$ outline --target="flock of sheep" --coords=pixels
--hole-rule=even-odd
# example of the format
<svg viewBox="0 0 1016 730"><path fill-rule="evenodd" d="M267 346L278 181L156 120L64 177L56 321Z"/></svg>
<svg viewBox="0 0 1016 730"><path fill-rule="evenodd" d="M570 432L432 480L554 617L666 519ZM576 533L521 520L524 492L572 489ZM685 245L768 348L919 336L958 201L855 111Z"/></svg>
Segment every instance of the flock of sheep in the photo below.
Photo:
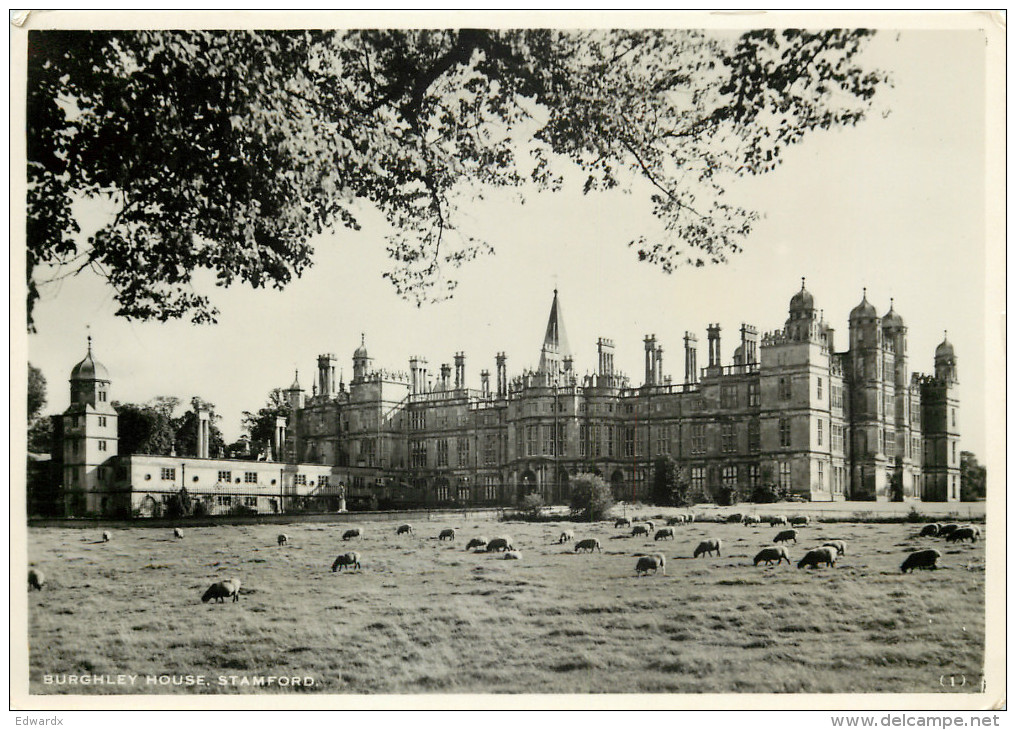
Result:
<svg viewBox="0 0 1016 730"><path fill-rule="evenodd" d="M772 541L775 545L762 548L753 558L753 566L792 563L786 543L798 543L799 528L809 525L809 517L770 516L764 519L756 515L745 515L739 521L745 525L760 525L766 521L770 527L789 527L778 532ZM682 514L668 519L658 530L653 520L616 519L613 527L630 529L630 537L653 537L654 542L667 539L676 540L674 526L696 522L692 514ZM514 546L511 536L501 536L490 539L484 536L473 536L466 542L465 550L480 553L499 553L504 560L522 560L522 553ZM796 563L798 568L829 566L834 567L837 559L846 553L845 540L830 540L810 550ZM924 526L916 537L938 537L950 542L968 540L973 543L982 536L978 526L936 523ZM213 584L204 593L201 600L223 602L230 597L234 603L239 600L241 582L233 577ZM910 552L900 567L903 573L917 569L936 569L941 553L933 548ZM646 554L636 553L635 576L646 576L649 572L666 574L666 557L661 553ZM573 543L573 553L603 551L598 538L575 539L575 530L567 529L559 534L556 544ZM360 552L348 551L337 556L332 565L333 572L349 569L361 570ZM722 555L723 541L717 537L700 541L691 557ZM43 590L47 578L39 568L33 568L28 571L29 590ZM341 540L364 539L366 528L356 527L344 530ZM456 540L455 528L444 528L439 533L437 539L442 542ZM401 524L395 530L396 536L415 535L413 525ZM280 547L291 544L288 534L278 534L277 543ZM184 532L179 528L173 528L173 539L184 539ZM110 531L102 531L101 543L111 542Z"/></svg>

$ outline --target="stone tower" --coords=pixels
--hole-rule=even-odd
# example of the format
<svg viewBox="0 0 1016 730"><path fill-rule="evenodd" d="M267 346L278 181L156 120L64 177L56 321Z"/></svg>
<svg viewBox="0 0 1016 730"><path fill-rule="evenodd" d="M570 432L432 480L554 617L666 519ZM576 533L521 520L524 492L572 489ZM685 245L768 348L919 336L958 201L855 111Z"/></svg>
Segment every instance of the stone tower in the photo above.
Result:
<svg viewBox="0 0 1016 730"><path fill-rule="evenodd" d="M570 359L571 354L565 330L559 302L557 289L555 289L550 313L540 356L538 372L554 378L564 370L564 359Z"/></svg>
<svg viewBox="0 0 1016 730"><path fill-rule="evenodd" d="M890 499L890 453L895 456L895 406L887 410L886 403L895 401L895 355L891 342L886 344L882 323L873 305L867 301L865 289L861 301L851 312L849 317L850 363L849 381L850 399L850 462L852 493L849 498L874 498L883 500Z"/></svg>
<svg viewBox="0 0 1016 730"><path fill-rule="evenodd" d="M93 358L91 337L89 335L87 355L72 370L70 376L70 405L61 416L62 470L62 482L68 514L110 514L114 508L112 495L108 493L114 481L112 462L118 453L117 414L110 402L110 390L111 382L107 369Z"/></svg>
<svg viewBox="0 0 1016 730"><path fill-rule="evenodd" d="M957 368L956 358L953 347L946 337L935 350L935 376L920 379L922 420L924 447L924 488L923 499L927 501L960 501L959 440L958 413L959 408Z"/></svg>

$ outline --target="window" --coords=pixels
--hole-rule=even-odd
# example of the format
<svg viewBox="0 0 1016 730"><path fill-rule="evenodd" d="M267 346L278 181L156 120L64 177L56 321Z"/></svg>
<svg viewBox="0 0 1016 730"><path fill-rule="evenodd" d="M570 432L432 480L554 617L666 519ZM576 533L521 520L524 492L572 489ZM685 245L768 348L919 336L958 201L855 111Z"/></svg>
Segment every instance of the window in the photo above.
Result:
<svg viewBox="0 0 1016 730"><path fill-rule="evenodd" d="M912 457L915 462L920 462L920 439L917 437L913 437L911 445L911 453Z"/></svg>
<svg viewBox="0 0 1016 730"><path fill-rule="evenodd" d="M98 393L98 401L101 402L106 402L107 398L107 393L103 390L99 390Z"/></svg>
<svg viewBox="0 0 1016 730"><path fill-rule="evenodd" d="M320 475L318 478L318 487L328 487L330 482L330 475Z"/></svg>
<svg viewBox="0 0 1016 730"><path fill-rule="evenodd" d="M602 450L602 439L601 426L597 425L593 425L590 432L591 450L590 455L593 457L597 457L601 456Z"/></svg>
<svg viewBox="0 0 1016 730"><path fill-rule="evenodd" d="M956 428L956 411L955 409L951 409L951 423L952 427Z"/></svg>
<svg viewBox="0 0 1016 730"><path fill-rule="evenodd" d="M823 443L823 423L822 419L817 419L817 445L822 447Z"/></svg>
<svg viewBox="0 0 1016 730"><path fill-rule="evenodd" d="M307 482L306 474L296 474L294 477L294 484L300 486L306 486Z"/></svg>
<svg viewBox="0 0 1016 730"><path fill-rule="evenodd" d="M248 507L257 508L257 497L244 497L244 505Z"/></svg>
<svg viewBox="0 0 1016 730"><path fill-rule="evenodd" d="M436 466L440 467L444 467L448 466L448 443L447 439L439 439L436 443Z"/></svg>
<svg viewBox="0 0 1016 730"><path fill-rule="evenodd" d="M779 484L781 488L788 490L791 488L791 466L789 462L781 462L779 466Z"/></svg>
<svg viewBox="0 0 1016 730"><path fill-rule="evenodd" d="M824 475L824 462L820 461L817 464L817 473L818 485L819 489L824 490L825 486Z"/></svg>
<svg viewBox="0 0 1016 730"><path fill-rule="evenodd" d="M779 377L779 398L782 400L789 400L791 397L791 382L789 377Z"/></svg>
<svg viewBox="0 0 1016 730"><path fill-rule="evenodd" d="M817 399L822 400L823 396L823 381L821 377L817 377Z"/></svg>
<svg viewBox="0 0 1016 730"><path fill-rule="evenodd" d="M485 436L484 447L484 463L487 465L495 465L497 462L497 454L498 440L496 434L488 434Z"/></svg>
<svg viewBox="0 0 1016 730"><path fill-rule="evenodd" d="M735 385L723 385L721 388L721 407L725 409L735 408L737 405L737 390Z"/></svg>
<svg viewBox="0 0 1016 730"><path fill-rule="evenodd" d="M694 454L700 454L705 453L706 449L705 434L705 426L702 424L695 424L691 426L691 452Z"/></svg>
<svg viewBox="0 0 1016 730"><path fill-rule="evenodd" d="M586 458L589 454L589 426L582 424L579 429L580 443L580 455Z"/></svg>
<svg viewBox="0 0 1016 730"><path fill-rule="evenodd" d="M566 455L567 451L566 446L566 426L563 422L556 425L557 436L556 455Z"/></svg>
<svg viewBox="0 0 1016 730"><path fill-rule="evenodd" d="M457 462L460 467L468 465L470 457L470 443L468 437L458 437L457 442Z"/></svg>
<svg viewBox="0 0 1016 730"><path fill-rule="evenodd" d="M217 497L217 504L220 506L227 507L231 506L231 496L223 496L221 495Z"/></svg>
<svg viewBox="0 0 1016 730"><path fill-rule="evenodd" d="M830 391L831 407L838 408L843 408L843 388L840 386L830 386Z"/></svg>
<svg viewBox="0 0 1016 730"><path fill-rule="evenodd" d="M549 424L542 427L542 444L543 448L542 453L545 455L554 455L554 433L553 424Z"/></svg>
<svg viewBox="0 0 1016 730"><path fill-rule="evenodd" d="M107 441L103 440L99 440L98 443L98 451L104 452L107 451Z"/></svg>
<svg viewBox="0 0 1016 730"><path fill-rule="evenodd" d="M760 481L759 466L756 464L752 464L747 466L748 472L748 478L750 486L755 487L760 486Z"/></svg>
<svg viewBox="0 0 1016 730"><path fill-rule="evenodd" d="M759 388L759 384L757 381L753 381L748 384L748 406L758 406L760 403Z"/></svg>
<svg viewBox="0 0 1016 730"><path fill-rule="evenodd" d="M163 467L161 470L161 480L166 481L171 481L175 480L175 468L171 468Z"/></svg>
<svg viewBox="0 0 1016 730"><path fill-rule="evenodd" d="M693 490L700 493L705 489L705 467L693 467L691 470L691 485Z"/></svg>
<svg viewBox="0 0 1016 730"><path fill-rule="evenodd" d="M721 431L721 445L723 453L731 453L736 451L736 435L735 424L722 424Z"/></svg>
<svg viewBox="0 0 1016 730"><path fill-rule="evenodd" d="M624 450L623 455L626 457L631 457L635 455L635 444L636 438L634 426L624 426Z"/></svg>
<svg viewBox="0 0 1016 730"><path fill-rule="evenodd" d="M217 481L221 483L231 483L231 471L218 471Z"/></svg>
<svg viewBox="0 0 1016 730"><path fill-rule="evenodd" d="M952 442L952 448L951 463L955 464L956 460L956 442Z"/></svg>
<svg viewBox="0 0 1016 730"><path fill-rule="evenodd" d="M416 410L410 412L410 426L411 430L421 430L426 428L426 411L421 410L415 411Z"/></svg>
<svg viewBox="0 0 1016 730"><path fill-rule="evenodd" d="M669 436L670 426L661 426L657 428L656 435L656 454L660 455L669 454Z"/></svg>
<svg viewBox="0 0 1016 730"><path fill-rule="evenodd" d="M615 427L612 425L605 426L607 433L607 453L608 457L614 456L615 446Z"/></svg>
<svg viewBox="0 0 1016 730"><path fill-rule="evenodd" d="M748 447L749 451L760 451L760 428L758 420L751 420L748 424Z"/></svg>
<svg viewBox="0 0 1016 730"><path fill-rule="evenodd" d="M256 472L245 472L244 477L244 483L255 484L258 482L258 476Z"/></svg>
<svg viewBox="0 0 1016 730"><path fill-rule="evenodd" d="M781 448L787 448L791 446L791 426L789 418L781 418L779 421L779 444Z"/></svg>
<svg viewBox="0 0 1016 730"><path fill-rule="evenodd" d="M492 476L486 476L485 481L484 496L487 501L495 501L497 498L497 486L496 477Z"/></svg>
<svg viewBox="0 0 1016 730"><path fill-rule="evenodd" d="M107 424L107 417L105 416L99 416L98 419L98 425L101 427L105 427Z"/></svg>
<svg viewBox="0 0 1016 730"><path fill-rule="evenodd" d="M737 484L737 471L736 466L731 465L722 467L722 479L724 487L731 488L735 488Z"/></svg>
<svg viewBox="0 0 1016 730"><path fill-rule="evenodd" d="M410 465L414 468L425 468L427 465L427 453L426 442L422 440L414 440L410 442Z"/></svg>
<svg viewBox="0 0 1016 730"><path fill-rule="evenodd" d="M450 497L450 490L448 484L443 484L436 487L436 499L439 501L448 501Z"/></svg>
<svg viewBox="0 0 1016 730"><path fill-rule="evenodd" d="M526 456L532 456L538 454L538 427L534 425L525 426L526 430Z"/></svg>

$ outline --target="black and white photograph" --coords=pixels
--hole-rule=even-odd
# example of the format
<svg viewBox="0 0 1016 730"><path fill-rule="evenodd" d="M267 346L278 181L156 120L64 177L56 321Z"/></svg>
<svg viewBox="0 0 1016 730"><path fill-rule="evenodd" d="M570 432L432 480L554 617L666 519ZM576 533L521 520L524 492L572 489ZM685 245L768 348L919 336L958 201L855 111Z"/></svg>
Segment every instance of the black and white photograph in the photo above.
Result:
<svg viewBox="0 0 1016 730"><path fill-rule="evenodd" d="M1004 13L284 13L62 12L11 15L11 564L12 710L213 707L242 697L244 708L353 708L390 695L405 707L652 709L996 710L1005 705Z"/></svg>

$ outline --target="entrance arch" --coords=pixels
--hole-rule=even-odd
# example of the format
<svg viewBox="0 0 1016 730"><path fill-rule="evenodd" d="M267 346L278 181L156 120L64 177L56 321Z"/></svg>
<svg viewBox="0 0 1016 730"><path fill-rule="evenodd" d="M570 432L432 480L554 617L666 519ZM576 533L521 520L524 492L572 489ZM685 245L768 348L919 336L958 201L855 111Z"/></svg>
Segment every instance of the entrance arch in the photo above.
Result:
<svg viewBox="0 0 1016 730"><path fill-rule="evenodd" d="M624 475L621 469L617 469L612 474L610 479L611 489L614 499L618 501L625 500L626 494L626 489L624 481Z"/></svg>

